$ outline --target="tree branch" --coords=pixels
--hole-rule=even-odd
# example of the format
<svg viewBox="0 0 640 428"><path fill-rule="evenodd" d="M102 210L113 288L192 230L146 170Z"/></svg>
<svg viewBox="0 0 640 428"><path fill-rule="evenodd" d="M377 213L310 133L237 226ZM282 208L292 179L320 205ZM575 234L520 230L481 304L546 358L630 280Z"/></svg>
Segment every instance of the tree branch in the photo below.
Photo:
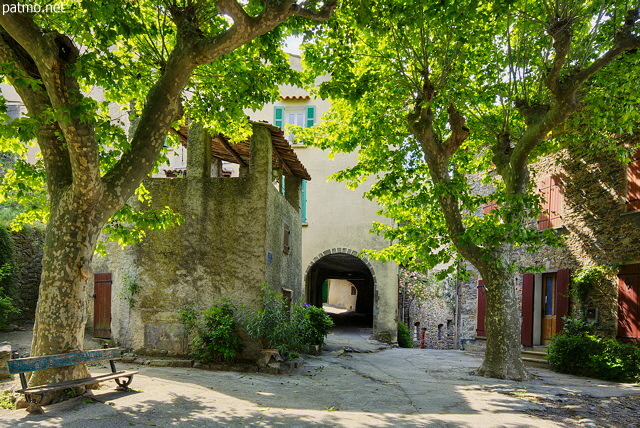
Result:
<svg viewBox="0 0 640 428"><path fill-rule="evenodd" d="M65 143L61 136L60 127L54 121L48 121L43 118L45 110L51 109L50 101L44 89L39 90L34 86L16 83L16 78L20 74L41 82L39 72L33 60L25 50L8 34L0 28L0 63L13 64L13 72L4 73L24 103L32 117L39 119L39 126L36 132L37 142L43 157L47 176L47 184L50 195L54 198L58 196L61 190L71 184L72 180L71 166L68 152L65 147Z"/></svg>
<svg viewBox="0 0 640 428"><path fill-rule="evenodd" d="M545 83L549 89L553 94L557 94L559 90L559 78L569 53L573 37L572 18L565 16L551 18L555 21L550 25L547 31L553 40L554 56L550 70L545 79Z"/></svg>
<svg viewBox="0 0 640 428"><path fill-rule="evenodd" d="M70 113L75 110L82 110L82 103L85 97L81 92L77 80L70 71L79 55L78 49L68 37L54 32L44 32L35 25L31 15L22 13L13 13L0 15L0 24L13 39L19 43L33 60L45 88L52 108L62 116L57 121L66 143L73 176L72 186L75 197L85 202L100 197L101 189L98 148L95 138L95 133L92 125ZM7 4L5 0L0 0L1 5Z"/></svg>
<svg viewBox="0 0 640 428"><path fill-rule="evenodd" d="M623 26L614 37L615 45L591 64L576 75L571 80L568 92L575 94L580 87L592 76L627 50L636 49L640 48L640 36L633 34L633 30L638 19L640 19L640 12L636 9L628 11L627 17Z"/></svg>
<svg viewBox="0 0 640 428"><path fill-rule="evenodd" d="M333 12L337 7L337 0L327 0L319 10L316 10L301 6L296 3L292 5L293 14L299 16L313 20L319 22L328 20L332 16Z"/></svg>

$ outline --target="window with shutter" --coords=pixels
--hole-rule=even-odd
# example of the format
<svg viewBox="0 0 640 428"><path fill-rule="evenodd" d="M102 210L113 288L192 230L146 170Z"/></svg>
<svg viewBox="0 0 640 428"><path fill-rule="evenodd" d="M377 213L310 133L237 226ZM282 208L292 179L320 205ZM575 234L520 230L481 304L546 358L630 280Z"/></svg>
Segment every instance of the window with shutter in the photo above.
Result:
<svg viewBox="0 0 640 428"><path fill-rule="evenodd" d="M627 211L634 211L640 209L640 150L634 154L631 161L628 165L627 172L627 201L626 205Z"/></svg>
<svg viewBox="0 0 640 428"><path fill-rule="evenodd" d="M538 189L543 199L542 206L542 212L538 220L538 229L542 230L550 227L555 228L562 226L563 196L560 177L553 176L540 180Z"/></svg>
<svg viewBox="0 0 640 428"><path fill-rule="evenodd" d="M316 121L316 106L276 106L274 109L274 125L279 127L285 131L285 137L290 143L295 144L295 135L290 131L286 129L286 125L293 125L301 127L310 127L314 125Z"/></svg>

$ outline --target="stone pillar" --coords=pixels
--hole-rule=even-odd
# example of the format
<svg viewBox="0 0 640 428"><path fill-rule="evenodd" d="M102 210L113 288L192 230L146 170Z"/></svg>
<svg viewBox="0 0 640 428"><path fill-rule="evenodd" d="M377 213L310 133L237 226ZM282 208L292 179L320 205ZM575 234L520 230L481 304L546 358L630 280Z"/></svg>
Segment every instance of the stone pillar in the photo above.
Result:
<svg viewBox="0 0 640 428"><path fill-rule="evenodd" d="M258 180L263 179L266 184L271 184L272 178L272 143L270 130L258 124L253 124L253 134L251 138L250 167L250 175Z"/></svg>
<svg viewBox="0 0 640 428"><path fill-rule="evenodd" d="M210 178L212 168L211 141L211 137L207 131L199 124L190 124L187 143L187 178Z"/></svg>
<svg viewBox="0 0 640 428"><path fill-rule="evenodd" d="M301 178L293 176L285 176L285 198L296 210L300 211L301 207L301 194L302 182Z"/></svg>
<svg viewBox="0 0 640 428"><path fill-rule="evenodd" d="M11 354L12 348L10 343L6 342L2 342L0 345L0 379L4 379L10 377L6 363L7 361L11 359Z"/></svg>

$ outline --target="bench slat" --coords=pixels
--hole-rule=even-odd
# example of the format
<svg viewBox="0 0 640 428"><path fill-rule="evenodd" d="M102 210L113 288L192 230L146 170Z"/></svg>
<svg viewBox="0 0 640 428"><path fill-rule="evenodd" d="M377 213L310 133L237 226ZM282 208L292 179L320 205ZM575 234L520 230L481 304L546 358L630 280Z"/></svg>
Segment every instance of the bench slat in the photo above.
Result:
<svg viewBox="0 0 640 428"><path fill-rule="evenodd" d="M108 348L104 349L83 351L77 351L65 354L60 354L45 356L23 358L7 361L8 372L11 374L23 373L67 366L109 360L116 360L121 358L121 348Z"/></svg>
<svg viewBox="0 0 640 428"><path fill-rule="evenodd" d="M63 390L76 387L83 386L108 380L133 376L135 374L140 373L137 371L119 371L119 372L93 376L86 378L67 381L49 385L36 386L17 390L18 393L35 394L40 394L44 392Z"/></svg>

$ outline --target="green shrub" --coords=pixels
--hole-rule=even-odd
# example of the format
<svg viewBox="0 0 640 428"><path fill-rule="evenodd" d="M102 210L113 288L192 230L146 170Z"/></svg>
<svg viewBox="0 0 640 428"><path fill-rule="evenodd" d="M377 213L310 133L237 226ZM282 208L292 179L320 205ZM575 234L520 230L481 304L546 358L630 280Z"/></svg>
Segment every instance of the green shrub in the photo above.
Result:
<svg viewBox="0 0 640 428"><path fill-rule="evenodd" d="M312 305L307 304L303 305L297 305L294 309L290 322L294 325L296 333L302 336L302 342L306 345L323 345L326 337L329 333L334 324L331 318L324 309Z"/></svg>
<svg viewBox="0 0 640 428"><path fill-rule="evenodd" d="M399 320L398 325L397 338L399 347L406 348L413 348L414 343L412 337L409 327L405 324Z"/></svg>
<svg viewBox="0 0 640 428"><path fill-rule="evenodd" d="M261 298L262 308L255 313L251 313L245 318L244 325L248 335L259 341L262 348L270 348L274 349L283 347L287 344L291 344L295 345L296 338L292 336L290 320L286 298L280 293L269 290L266 284L262 286L262 296Z"/></svg>
<svg viewBox="0 0 640 428"><path fill-rule="evenodd" d="M244 323L247 333L252 337L260 341L261 347L276 349L285 357L290 356L295 352L307 353L310 345L321 345L333 326L333 322L328 314L322 309L314 306L298 304L290 308L286 299L282 294L269 290L267 284L263 285L262 308L256 312L247 315Z"/></svg>
<svg viewBox="0 0 640 428"><path fill-rule="evenodd" d="M594 326L594 322L588 322L584 319L579 317L563 317L564 325L562 332L563 335L568 336L582 336L588 334L593 334Z"/></svg>
<svg viewBox="0 0 640 428"><path fill-rule="evenodd" d="M549 345L549 350L548 360L553 370L564 373L614 381L635 381L640 380L640 348L631 344L623 344L612 339L603 338L587 334L572 336L562 334L554 338Z"/></svg>
<svg viewBox="0 0 640 428"><path fill-rule="evenodd" d="M234 316L235 306L229 301L224 299L199 314L193 308L186 308L180 311L180 318L186 331L193 336L191 343L193 356L201 361L206 363L217 362L228 362L233 360L240 352L242 348L242 342Z"/></svg>

